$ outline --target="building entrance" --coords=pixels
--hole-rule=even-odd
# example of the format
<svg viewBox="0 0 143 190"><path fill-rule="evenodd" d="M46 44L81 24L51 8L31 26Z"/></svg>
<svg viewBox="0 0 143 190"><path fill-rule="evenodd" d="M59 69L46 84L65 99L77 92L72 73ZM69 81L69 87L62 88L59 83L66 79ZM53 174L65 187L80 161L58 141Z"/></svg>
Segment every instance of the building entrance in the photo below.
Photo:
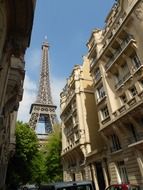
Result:
<svg viewBox="0 0 143 190"><path fill-rule="evenodd" d="M105 181L102 167L102 163L100 162L96 162L95 165L97 177L98 185L100 190L104 190L105 188Z"/></svg>

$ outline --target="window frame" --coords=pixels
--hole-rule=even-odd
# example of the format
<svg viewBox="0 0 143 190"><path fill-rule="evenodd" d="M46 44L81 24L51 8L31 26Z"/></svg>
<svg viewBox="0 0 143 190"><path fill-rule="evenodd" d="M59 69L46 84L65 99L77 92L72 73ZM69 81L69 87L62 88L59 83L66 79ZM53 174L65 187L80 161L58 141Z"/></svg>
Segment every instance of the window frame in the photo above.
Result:
<svg viewBox="0 0 143 190"><path fill-rule="evenodd" d="M109 110L107 104L106 106L102 107L100 111L101 115L101 119L102 121L110 117L110 115ZM107 114L106 115L106 113L107 113Z"/></svg>

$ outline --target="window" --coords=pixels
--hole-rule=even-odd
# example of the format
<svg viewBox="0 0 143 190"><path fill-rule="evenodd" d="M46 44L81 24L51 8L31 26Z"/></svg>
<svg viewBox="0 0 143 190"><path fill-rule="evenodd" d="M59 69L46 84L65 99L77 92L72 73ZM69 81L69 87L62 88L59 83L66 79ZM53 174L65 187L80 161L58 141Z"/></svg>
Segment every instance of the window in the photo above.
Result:
<svg viewBox="0 0 143 190"><path fill-rule="evenodd" d="M74 143L74 136L73 136L71 137L70 138L70 145Z"/></svg>
<svg viewBox="0 0 143 190"><path fill-rule="evenodd" d="M93 40L92 41L90 47L90 49L92 49L94 45L95 44Z"/></svg>
<svg viewBox="0 0 143 190"><path fill-rule="evenodd" d="M131 60L133 65L133 70L134 70L138 69L141 65L141 63L137 55L138 54L135 54L131 56Z"/></svg>
<svg viewBox="0 0 143 190"><path fill-rule="evenodd" d="M113 32L110 32L109 37L108 35L108 39L111 39L112 35L113 37Z"/></svg>
<svg viewBox="0 0 143 190"><path fill-rule="evenodd" d="M111 152L113 152L121 149L121 147L118 136L116 134L112 134L110 137L111 143Z"/></svg>
<svg viewBox="0 0 143 190"><path fill-rule="evenodd" d="M121 65L122 71L124 73L128 73L129 71L128 65L125 61L125 63Z"/></svg>
<svg viewBox="0 0 143 190"><path fill-rule="evenodd" d="M99 80L101 76L101 74L99 68L97 68L94 73L95 77L95 80Z"/></svg>
<svg viewBox="0 0 143 190"><path fill-rule="evenodd" d="M130 75L130 73L127 63L125 63L120 67L122 68L122 72L123 80L124 82Z"/></svg>
<svg viewBox="0 0 143 190"><path fill-rule="evenodd" d="M114 74L115 82L117 83L119 80L119 73L118 72Z"/></svg>
<svg viewBox="0 0 143 190"><path fill-rule="evenodd" d="M74 101L72 103L72 108L75 109L76 107L76 99L74 99Z"/></svg>
<svg viewBox="0 0 143 190"><path fill-rule="evenodd" d="M138 121L141 127L143 127L143 118L140 118Z"/></svg>
<svg viewBox="0 0 143 190"><path fill-rule="evenodd" d="M114 76L115 88L118 88L122 83L123 82L120 75L119 76L119 72L115 73Z"/></svg>
<svg viewBox="0 0 143 190"><path fill-rule="evenodd" d="M105 95L105 92L102 84L101 86L97 88L97 101L101 100Z"/></svg>
<svg viewBox="0 0 143 190"><path fill-rule="evenodd" d="M78 124L78 121L77 114L74 114L73 117L73 124L74 126Z"/></svg>
<svg viewBox="0 0 143 190"><path fill-rule="evenodd" d="M136 87L134 86L129 89L132 96L135 96L137 93Z"/></svg>
<svg viewBox="0 0 143 190"><path fill-rule="evenodd" d="M101 116L102 120L103 120L109 117L109 113L108 108L106 105L105 107L101 109Z"/></svg>
<svg viewBox="0 0 143 190"><path fill-rule="evenodd" d="M127 171L125 165L124 161L120 161L117 163L120 176L122 183L128 183L129 182L128 177Z"/></svg>
<svg viewBox="0 0 143 190"><path fill-rule="evenodd" d="M132 135L132 137L129 139L131 143L135 141L136 143L138 140L138 138L137 133L134 127L130 122L128 126L130 130L130 132ZM132 138L133 137L133 140Z"/></svg>
<svg viewBox="0 0 143 190"><path fill-rule="evenodd" d="M80 136L79 134L79 130L75 132L75 141L78 140L79 140Z"/></svg>
<svg viewBox="0 0 143 190"><path fill-rule="evenodd" d="M127 98L125 94L121 95L123 96L120 96L121 103L123 104L127 102Z"/></svg>

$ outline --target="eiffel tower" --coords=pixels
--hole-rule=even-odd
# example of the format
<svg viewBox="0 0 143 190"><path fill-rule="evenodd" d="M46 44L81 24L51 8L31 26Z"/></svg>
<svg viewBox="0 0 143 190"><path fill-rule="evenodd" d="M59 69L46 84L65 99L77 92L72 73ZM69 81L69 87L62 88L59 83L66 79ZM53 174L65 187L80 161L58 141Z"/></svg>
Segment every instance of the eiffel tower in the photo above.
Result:
<svg viewBox="0 0 143 190"><path fill-rule="evenodd" d="M53 125L57 123L57 117L55 112L56 108L55 104L54 106L53 103L51 93L50 83L49 70L49 66L48 55L49 45L47 41L45 40L42 45L42 56L41 67L40 78L38 94L35 102L31 105L30 112L31 116L29 122L29 126L34 129L39 141L43 141L47 139L48 135L53 132Z"/></svg>

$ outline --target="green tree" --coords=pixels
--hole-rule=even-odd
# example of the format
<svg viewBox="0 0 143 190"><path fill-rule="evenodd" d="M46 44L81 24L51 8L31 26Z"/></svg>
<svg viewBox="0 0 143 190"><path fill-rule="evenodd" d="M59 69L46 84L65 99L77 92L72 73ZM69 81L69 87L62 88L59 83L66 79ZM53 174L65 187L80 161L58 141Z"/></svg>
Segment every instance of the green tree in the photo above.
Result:
<svg viewBox="0 0 143 190"><path fill-rule="evenodd" d="M16 150L14 156L10 159L8 167L7 176L6 182L9 189L13 189L21 183L26 183L31 180L32 176L31 167L33 160L37 154L38 152L38 140L35 133L33 129L29 128L28 124L24 123L18 121L16 125Z"/></svg>
<svg viewBox="0 0 143 190"><path fill-rule="evenodd" d="M54 127L54 131L48 138L45 151L46 151L46 170L47 178L47 182L52 182L61 181L62 179L62 173L61 156L61 130L60 125L55 125Z"/></svg>
<svg viewBox="0 0 143 190"><path fill-rule="evenodd" d="M11 189L9 190L15 189L21 184L32 183L39 184L43 182L47 182L58 181L62 180L62 168L60 159L61 149L61 139L60 126L58 125L54 126L54 133L53 133L48 137L47 144L42 149L38 149L38 140L36 135L33 129L29 128L28 124L20 122L17 122L16 127L16 150L14 156L10 159L8 167L6 183L7 185L7 189Z"/></svg>
<svg viewBox="0 0 143 190"><path fill-rule="evenodd" d="M33 158L31 166L31 171L32 175L31 182L34 183L39 184L43 182L46 182L47 180L46 169L46 165L45 152L43 150L39 150L39 151L35 157Z"/></svg>

